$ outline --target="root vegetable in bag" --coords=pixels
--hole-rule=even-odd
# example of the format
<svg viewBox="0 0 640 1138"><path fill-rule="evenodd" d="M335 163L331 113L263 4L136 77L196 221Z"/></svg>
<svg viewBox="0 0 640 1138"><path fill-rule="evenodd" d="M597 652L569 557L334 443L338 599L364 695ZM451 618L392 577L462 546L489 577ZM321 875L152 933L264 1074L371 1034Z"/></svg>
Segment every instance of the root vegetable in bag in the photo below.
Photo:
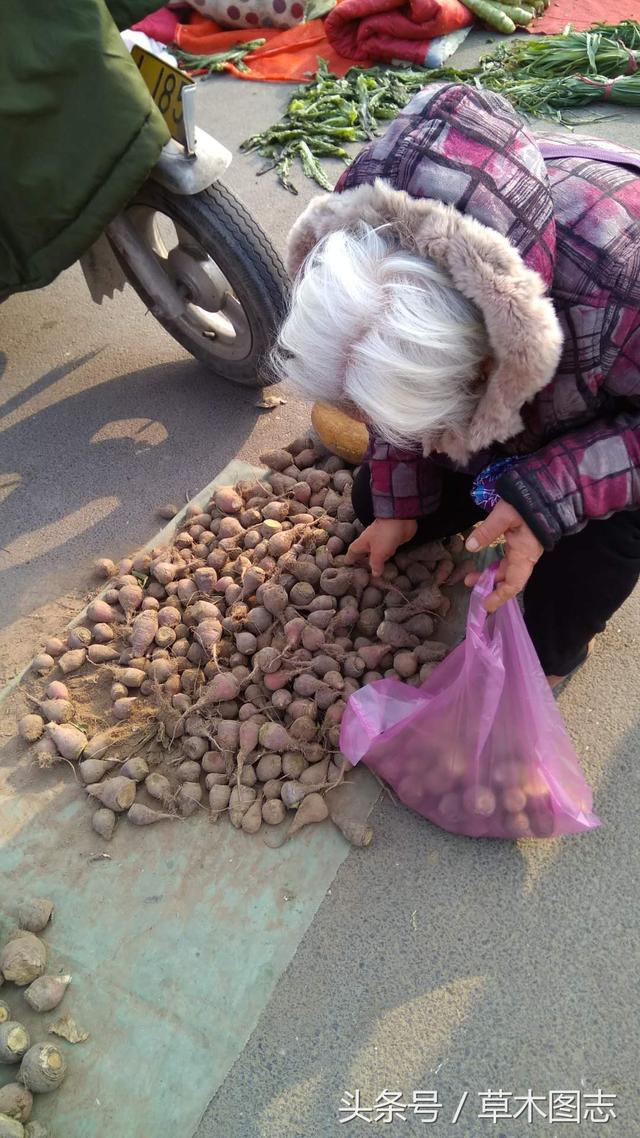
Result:
<svg viewBox="0 0 640 1138"><path fill-rule="evenodd" d="M526 629L517 601L512 599L489 617L481 602L492 590L495 566L484 573L471 595L466 638L418 688L388 678L373 682L351 696L342 721L340 750L353 765L362 759L394 789L405 804L448 831L469 836L516 839L581 833L601 824L592 810L592 793L583 776L576 755Z"/></svg>

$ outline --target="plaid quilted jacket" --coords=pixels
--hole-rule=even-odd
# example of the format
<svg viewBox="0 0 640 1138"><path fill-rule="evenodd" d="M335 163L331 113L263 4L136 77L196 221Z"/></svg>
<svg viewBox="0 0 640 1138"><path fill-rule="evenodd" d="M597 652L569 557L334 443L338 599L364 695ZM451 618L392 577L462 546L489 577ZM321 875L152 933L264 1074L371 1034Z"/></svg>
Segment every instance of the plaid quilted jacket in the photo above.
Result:
<svg viewBox="0 0 640 1138"><path fill-rule="evenodd" d="M334 193L314 200L293 228L289 244L289 266L295 271L315 242L331 230L363 219L372 224L396 225L401 244L445 263L458 287L481 307L497 364L466 437L425 440L424 453L399 450L373 436L369 452L375 513L380 517L419 517L438 505L443 468L449 464L473 473L504 455L523 455L497 482L500 495L514 505L548 549L564 534L576 532L591 518L603 518L619 510L640 508L640 153L585 136L533 136L510 105L498 95L457 85L422 90L382 137L364 148L342 177Z"/></svg>

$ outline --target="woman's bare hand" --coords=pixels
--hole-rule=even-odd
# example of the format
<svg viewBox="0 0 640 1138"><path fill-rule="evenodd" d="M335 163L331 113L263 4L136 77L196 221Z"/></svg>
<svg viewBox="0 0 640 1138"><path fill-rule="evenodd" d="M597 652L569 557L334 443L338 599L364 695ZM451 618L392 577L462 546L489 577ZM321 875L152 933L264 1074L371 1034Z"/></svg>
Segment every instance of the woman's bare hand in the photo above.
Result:
<svg viewBox="0 0 640 1138"><path fill-rule="evenodd" d="M381 576L386 562L392 557L400 546L413 538L417 531L417 522L412 519L376 519L348 548L346 556L346 564L352 564L367 557L373 577Z"/></svg>
<svg viewBox="0 0 640 1138"><path fill-rule="evenodd" d="M496 588L484 601L484 606L488 612L495 612L502 604L516 596L526 585L536 563L544 551L543 546L515 509L505 501L500 501L492 510L485 521L476 527L465 543L470 553L485 548L502 537L506 546L505 555L500 563L496 576ZM479 571L466 575L465 584L471 587L476 584L480 576Z"/></svg>

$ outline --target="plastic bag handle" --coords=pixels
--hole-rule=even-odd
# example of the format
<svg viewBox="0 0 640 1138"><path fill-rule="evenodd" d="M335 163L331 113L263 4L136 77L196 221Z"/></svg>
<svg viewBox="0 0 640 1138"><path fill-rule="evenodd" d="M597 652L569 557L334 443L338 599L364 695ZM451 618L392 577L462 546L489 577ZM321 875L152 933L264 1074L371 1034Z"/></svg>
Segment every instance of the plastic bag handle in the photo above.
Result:
<svg viewBox="0 0 640 1138"><path fill-rule="evenodd" d="M467 622L467 635L471 634L477 638L481 637L489 614L482 603L485 598L493 591L498 567L498 561L490 566L484 571L473 589L470 600Z"/></svg>
<svg viewBox="0 0 640 1138"><path fill-rule="evenodd" d="M475 758L476 772L480 754L490 734L505 681L502 636L500 631L496 629L494 615L490 629L486 627L489 615L482 602L493 591L498 565L497 561L484 571L472 592L469 605L465 643L465 674L474 677L473 687L468 689L466 695L470 712L475 716L478 745Z"/></svg>

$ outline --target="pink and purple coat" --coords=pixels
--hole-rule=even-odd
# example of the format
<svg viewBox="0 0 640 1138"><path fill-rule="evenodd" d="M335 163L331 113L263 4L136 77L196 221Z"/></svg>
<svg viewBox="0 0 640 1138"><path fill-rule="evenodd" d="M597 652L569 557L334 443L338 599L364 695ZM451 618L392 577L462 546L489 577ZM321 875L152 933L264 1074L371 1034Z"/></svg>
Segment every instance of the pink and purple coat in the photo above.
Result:
<svg viewBox="0 0 640 1138"><path fill-rule="evenodd" d="M520 512L547 549L594 518L640 508L640 152L584 136L533 135L508 102L499 95L459 85L428 87L414 98L383 136L364 147L331 193L314 199L291 229L287 264L295 274L314 245L329 232L361 222L392 227L401 246L446 266L458 288L480 307L489 336L494 364L467 431L426 440L423 452L399 450L373 435L369 452L375 515L382 518L424 516L437 507L445 466L476 473L486 464L510 454L523 456L498 480L498 492Z"/></svg>

